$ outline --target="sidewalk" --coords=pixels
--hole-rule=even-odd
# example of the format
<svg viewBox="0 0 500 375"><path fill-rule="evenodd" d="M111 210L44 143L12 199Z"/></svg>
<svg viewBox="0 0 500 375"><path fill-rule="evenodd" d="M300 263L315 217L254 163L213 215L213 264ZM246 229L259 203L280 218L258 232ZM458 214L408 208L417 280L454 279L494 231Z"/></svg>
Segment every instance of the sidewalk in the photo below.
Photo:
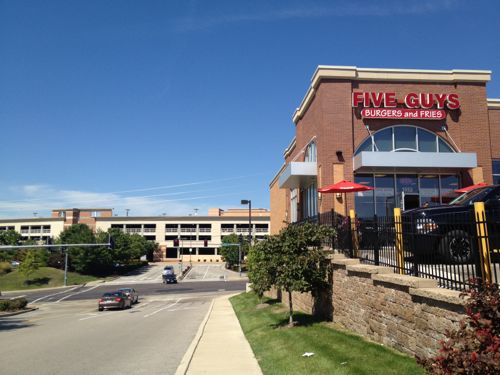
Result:
<svg viewBox="0 0 500 375"><path fill-rule="evenodd" d="M197 335L194 339L176 371L176 375L217 374L239 374L258 375L262 373L254 354L244 335L229 299L232 295L224 295L214 300L205 320L201 325Z"/></svg>

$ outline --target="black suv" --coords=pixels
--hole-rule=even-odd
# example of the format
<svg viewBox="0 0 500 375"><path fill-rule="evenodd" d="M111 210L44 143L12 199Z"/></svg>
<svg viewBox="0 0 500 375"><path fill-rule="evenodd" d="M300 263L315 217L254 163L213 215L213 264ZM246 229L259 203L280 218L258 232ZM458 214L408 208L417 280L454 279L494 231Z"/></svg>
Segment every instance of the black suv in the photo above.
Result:
<svg viewBox="0 0 500 375"><path fill-rule="evenodd" d="M410 210L403 213L402 217L405 248L410 250L416 255L422 255L430 252L434 254L437 252L444 261L451 263L471 263L474 258L474 253L477 248L477 241L474 217L474 202L485 202L490 242L490 249L498 249L500 245L500 236L496 233L500 228L500 185L495 185L475 189L460 196L447 205Z"/></svg>

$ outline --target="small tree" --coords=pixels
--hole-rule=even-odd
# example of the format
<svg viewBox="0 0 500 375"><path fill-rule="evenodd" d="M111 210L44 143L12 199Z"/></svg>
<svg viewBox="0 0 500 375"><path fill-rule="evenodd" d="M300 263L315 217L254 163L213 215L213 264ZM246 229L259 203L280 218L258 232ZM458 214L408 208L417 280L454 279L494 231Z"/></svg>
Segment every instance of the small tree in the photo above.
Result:
<svg viewBox="0 0 500 375"><path fill-rule="evenodd" d="M36 255L34 251L30 250L31 251L28 251L22 263L19 265L18 270L25 278L27 280L28 280L31 274L36 271L39 267L39 266L36 260Z"/></svg>
<svg viewBox="0 0 500 375"><path fill-rule="evenodd" d="M251 247L248 256L248 267L249 271L248 276L251 283L251 287L259 297L261 301L265 292L271 289L272 286L275 282L275 274L276 276L275 264L273 261L273 254L278 251L274 250L280 246L282 246L278 236L271 236Z"/></svg>
<svg viewBox="0 0 500 375"><path fill-rule="evenodd" d="M237 265L239 262L240 250L238 246L230 246L226 244L240 243L240 237L234 233L224 237L222 241L223 246L220 249L221 254L228 267L230 268L234 265ZM243 257L243 254L240 255ZM242 250L243 253L243 249Z"/></svg>
<svg viewBox="0 0 500 375"><path fill-rule="evenodd" d="M306 292L315 291L319 289L324 285L327 271L324 253L321 248L321 244L323 240L330 238L335 234L333 228L307 223L300 225L289 225L279 233L279 240L280 244L274 244L271 248L272 254L272 261L276 274L274 279L275 285L283 290L288 294L289 304L289 325L293 326L293 303L292 292Z"/></svg>

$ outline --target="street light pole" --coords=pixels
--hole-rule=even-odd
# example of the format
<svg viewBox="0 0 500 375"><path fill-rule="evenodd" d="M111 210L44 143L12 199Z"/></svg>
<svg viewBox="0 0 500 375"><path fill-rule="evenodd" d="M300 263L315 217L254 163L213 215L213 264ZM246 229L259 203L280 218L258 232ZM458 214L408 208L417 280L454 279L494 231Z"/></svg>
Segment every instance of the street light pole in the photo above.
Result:
<svg viewBox="0 0 500 375"><path fill-rule="evenodd" d="M66 248L64 249L65 253L65 261L64 278L64 286L67 286L67 279L68 261L68 249Z"/></svg>
<svg viewBox="0 0 500 375"><path fill-rule="evenodd" d="M251 213L251 200L241 200L241 204L244 205L248 204L249 208L249 217L248 232L249 230L248 236L249 246L251 246L252 242L252 232Z"/></svg>

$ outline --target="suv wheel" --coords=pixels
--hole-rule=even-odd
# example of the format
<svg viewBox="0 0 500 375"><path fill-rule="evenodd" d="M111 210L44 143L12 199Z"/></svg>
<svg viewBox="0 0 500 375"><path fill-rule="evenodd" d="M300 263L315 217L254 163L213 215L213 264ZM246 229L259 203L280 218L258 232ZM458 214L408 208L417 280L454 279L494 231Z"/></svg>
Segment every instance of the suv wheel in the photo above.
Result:
<svg viewBox="0 0 500 375"><path fill-rule="evenodd" d="M447 233L441 241L439 247L439 251L445 260L446 261L455 264L469 263L472 259L473 248L474 249L472 236L462 230L454 230Z"/></svg>

